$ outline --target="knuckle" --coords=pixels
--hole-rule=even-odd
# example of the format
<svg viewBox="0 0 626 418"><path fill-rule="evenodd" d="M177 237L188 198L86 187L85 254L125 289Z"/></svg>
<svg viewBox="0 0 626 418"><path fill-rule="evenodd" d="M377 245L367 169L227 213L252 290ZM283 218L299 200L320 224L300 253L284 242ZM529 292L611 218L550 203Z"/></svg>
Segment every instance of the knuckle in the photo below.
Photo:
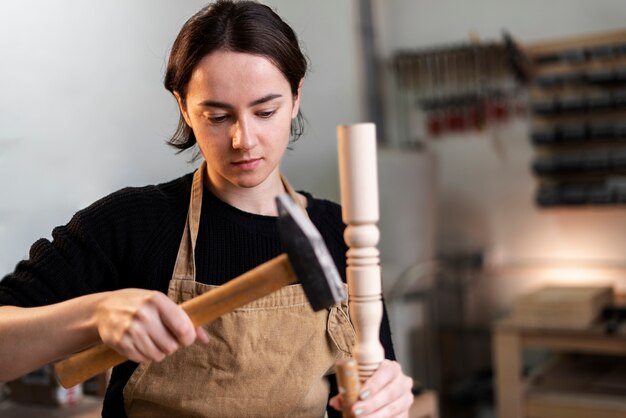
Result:
<svg viewBox="0 0 626 418"><path fill-rule="evenodd" d="M132 320L132 323L139 322L144 322L144 323L148 321L148 313L145 307L143 306L133 311L133 312L131 316Z"/></svg>
<svg viewBox="0 0 626 418"><path fill-rule="evenodd" d="M179 339L183 340L188 332L188 329L182 321L178 321L178 322L172 325L171 329L174 335Z"/></svg>
<svg viewBox="0 0 626 418"><path fill-rule="evenodd" d="M127 352L134 352L131 342L124 339L117 341L117 342L116 346L123 350Z"/></svg>
<svg viewBox="0 0 626 418"><path fill-rule="evenodd" d="M100 334L100 338L103 343L110 346L113 346L117 344L117 340L111 332L105 331L101 331Z"/></svg>
<svg viewBox="0 0 626 418"><path fill-rule="evenodd" d="M102 336L102 342L107 345L116 350L122 350L129 351L128 343L122 334L116 333L109 333Z"/></svg>
<svg viewBox="0 0 626 418"><path fill-rule="evenodd" d="M167 345L165 349L166 354L168 354L169 355L174 353L178 349L178 345L172 342L173 343L167 344Z"/></svg>
<svg viewBox="0 0 626 418"><path fill-rule="evenodd" d="M181 321L176 324L174 328L174 332L178 339L185 345L189 345L195 341L195 333L191 325L184 321Z"/></svg>
<svg viewBox="0 0 626 418"><path fill-rule="evenodd" d="M130 323L126 325L126 326L121 333L122 336L127 336L133 339L139 338L140 335L144 332L144 328L139 322L135 321L131 321Z"/></svg>
<svg viewBox="0 0 626 418"><path fill-rule="evenodd" d="M132 311L130 315L129 322L125 327L131 327L138 322L145 323L149 321L149 308L146 307L146 305L141 305Z"/></svg>
<svg viewBox="0 0 626 418"><path fill-rule="evenodd" d="M146 303L152 303L150 304L158 303L161 299L162 301L161 296L164 296L161 292L154 290L147 292L144 298L144 299Z"/></svg>

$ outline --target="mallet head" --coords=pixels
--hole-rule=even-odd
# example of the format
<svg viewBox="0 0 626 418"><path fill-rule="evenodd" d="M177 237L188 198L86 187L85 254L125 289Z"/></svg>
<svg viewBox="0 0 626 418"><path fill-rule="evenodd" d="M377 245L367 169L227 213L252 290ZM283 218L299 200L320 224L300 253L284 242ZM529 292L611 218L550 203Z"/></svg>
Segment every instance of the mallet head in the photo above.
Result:
<svg viewBox="0 0 626 418"><path fill-rule="evenodd" d="M314 311L316 311L330 307L346 299L345 288L332 258L319 232L310 220L296 204L288 194L281 194L276 199L279 216L278 223L279 236L295 272Z"/></svg>

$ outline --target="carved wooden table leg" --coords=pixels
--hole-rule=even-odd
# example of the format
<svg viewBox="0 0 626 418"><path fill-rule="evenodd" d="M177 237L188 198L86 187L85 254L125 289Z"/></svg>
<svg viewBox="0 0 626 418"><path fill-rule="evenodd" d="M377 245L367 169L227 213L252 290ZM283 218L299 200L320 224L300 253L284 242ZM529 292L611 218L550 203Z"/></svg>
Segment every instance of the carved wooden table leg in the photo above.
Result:
<svg viewBox="0 0 626 418"><path fill-rule="evenodd" d="M365 123L337 127L342 211L343 222L347 225L344 237L349 249L347 253L347 278L351 320L355 328L357 336L353 354L357 362L360 381L364 381L374 373L384 359L384 350L379 340L379 332L383 309L381 296L382 290L378 245L379 237L379 230L376 224L379 218L378 186L375 125L371 123Z"/></svg>

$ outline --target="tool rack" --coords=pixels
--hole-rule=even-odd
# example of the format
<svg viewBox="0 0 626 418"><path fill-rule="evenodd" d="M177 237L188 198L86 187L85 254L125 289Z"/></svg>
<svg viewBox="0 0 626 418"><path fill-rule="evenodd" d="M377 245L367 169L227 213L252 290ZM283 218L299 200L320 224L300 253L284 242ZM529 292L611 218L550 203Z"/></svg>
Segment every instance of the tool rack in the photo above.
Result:
<svg viewBox="0 0 626 418"><path fill-rule="evenodd" d="M582 205L626 205L626 30L578 37L527 45L524 49L531 68L530 107L531 126L530 138L537 151L531 168L538 181L536 203L542 207Z"/></svg>

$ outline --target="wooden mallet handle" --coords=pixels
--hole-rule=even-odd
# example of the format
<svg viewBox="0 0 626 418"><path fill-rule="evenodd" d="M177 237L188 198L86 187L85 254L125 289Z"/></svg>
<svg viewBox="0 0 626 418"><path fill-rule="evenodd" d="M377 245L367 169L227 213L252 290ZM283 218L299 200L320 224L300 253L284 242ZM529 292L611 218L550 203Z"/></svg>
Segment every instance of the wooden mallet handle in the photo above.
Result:
<svg viewBox="0 0 626 418"><path fill-rule="evenodd" d="M235 309L269 294L285 286L296 282L296 275L286 254L283 254L249 271L218 288L184 302L180 306L189 316L195 327L204 325ZM127 360L126 358L104 344L100 344L58 362L54 365L55 371L62 386L68 388L76 385L109 369Z"/></svg>
<svg viewBox="0 0 626 418"><path fill-rule="evenodd" d="M342 399L342 418L356 418L352 412L351 409L358 399L360 388L360 383L357 362L352 358L346 358L336 362L336 374L339 393Z"/></svg>

